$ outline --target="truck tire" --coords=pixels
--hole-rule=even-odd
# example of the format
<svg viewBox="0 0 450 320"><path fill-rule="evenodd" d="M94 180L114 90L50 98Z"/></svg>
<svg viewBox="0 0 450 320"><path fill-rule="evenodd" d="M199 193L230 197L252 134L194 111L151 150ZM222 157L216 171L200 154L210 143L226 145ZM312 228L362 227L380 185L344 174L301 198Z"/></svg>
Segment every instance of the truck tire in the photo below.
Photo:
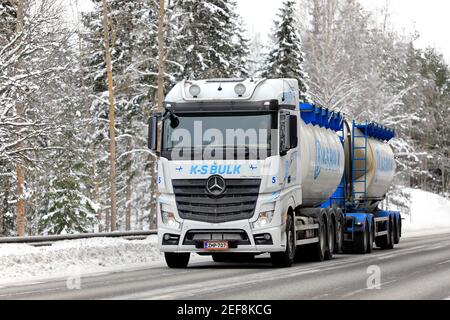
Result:
<svg viewBox="0 0 450 320"><path fill-rule="evenodd" d="M325 260L332 260L335 246L335 227L334 223L331 218L328 221L327 245L327 249L325 255Z"/></svg>
<svg viewBox="0 0 450 320"><path fill-rule="evenodd" d="M322 217L319 222L319 226L318 233L319 242L311 246L311 257L313 261L322 262L325 258L325 257L327 250L327 232L326 225Z"/></svg>
<svg viewBox="0 0 450 320"><path fill-rule="evenodd" d="M336 230L336 236L335 240L334 253L337 254L341 253L343 249L343 239L344 237L343 232L344 230L343 225L341 220L342 218L341 217L337 217Z"/></svg>
<svg viewBox="0 0 450 320"><path fill-rule="evenodd" d="M366 254L368 250L368 237L369 231L368 224L366 221L365 226L365 227L363 232L354 233L353 250L354 253L359 254Z"/></svg>
<svg viewBox="0 0 450 320"><path fill-rule="evenodd" d="M165 255L166 264L167 264L169 268L186 268L188 265L190 258L190 253L172 253L166 252Z"/></svg>
<svg viewBox="0 0 450 320"><path fill-rule="evenodd" d="M272 263L275 267L282 268L286 268L291 267L295 259L296 247L296 239L293 219L291 215L288 215L286 225L286 252L279 252L271 253L271 257Z"/></svg>
<svg viewBox="0 0 450 320"><path fill-rule="evenodd" d="M376 242L377 247L382 248L380 249L386 250L393 249L394 246L393 241L393 226L391 221L390 219L387 223L387 235L381 236L382 237L377 237Z"/></svg>
<svg viewBox="0 0 450 320"><path fill-rule="evenodd" d="M394 244L399 244L400 242L400 223L398 219L396 217L395 221L394 226L395 224L394 239Z"/></svg>
<svg viewBox="0 0 450 320"><path fill-rule="evenodd" d="M370 229L370 232L367 233L368 238L367 253L369 253L369 254L373 252L374 240L374 222L372 222L372 227L368 229Z"/></svg>

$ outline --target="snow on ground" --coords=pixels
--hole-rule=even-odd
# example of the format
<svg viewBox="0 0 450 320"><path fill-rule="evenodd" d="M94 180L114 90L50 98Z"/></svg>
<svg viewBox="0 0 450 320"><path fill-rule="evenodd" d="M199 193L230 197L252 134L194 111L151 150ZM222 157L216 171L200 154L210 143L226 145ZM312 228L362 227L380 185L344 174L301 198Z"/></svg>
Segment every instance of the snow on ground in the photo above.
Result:
<svg viewBox="0 0 450 320"><path fill-rule="evenodd" d="M107 271L118 266L149 265L163 261L163 257L157 247L157 236L151 236L144 240L129 240L114 238L102 238L71 240L56 242L52 246L36 247L24 244L0 244L0 283L6 283L20 281L26 281L46 277L68 277L80 274Z"/></svg>
<svg viewBox="0 0 450 320"><path fill-rule="evenodd" d="M61 241L47 247L35 247L24 244L0 244L0 284L23 282L46 278L56 278L71 277L101 272L111 272L120 269L144 268L150 266L164 265L163 258L157 247L157 236L151 236L144 240L135 240L131 241L117 238L102 238ZM407 194L410 202L411 215L403 214L404 236L411 237L437 233L450 233L450 201L437 195L419 190L405 189L402 194Z"/></svg>
<svg viewBox="0 0 450 320"><path fill-rule="evenodd" d="M404 192L410 195L410 215L403 215L403 229L406 235L411 234L422 234L430 231L435 232L449 230L450 228L450 200L444 198L438 195L424 191L415 189L405 189Z"/></svg>

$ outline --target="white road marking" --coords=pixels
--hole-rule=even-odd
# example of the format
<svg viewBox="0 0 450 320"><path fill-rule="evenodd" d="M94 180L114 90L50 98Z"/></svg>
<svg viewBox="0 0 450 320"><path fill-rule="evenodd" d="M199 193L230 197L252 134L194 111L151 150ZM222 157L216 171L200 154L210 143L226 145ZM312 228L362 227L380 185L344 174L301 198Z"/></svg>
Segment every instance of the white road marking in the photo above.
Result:
<svg viewBox="0 0 450 320"><path fill-rule="evenodd" d="M241 276L238 276L226 279L220 279L188 284L166 288L157 289L157 290L116 297L112 299L145 299L158 300L170 298L172 299L181 298L197 295L223 291L224 290L250 285L263 282L270 280L284 279L301 275L319 272L322 270L318 269L312 269L299 272L296 270L281 272L282 273L271 271L247 276L244 281Z"/></svg>
<svg viewBox="0 0 450 320"><path fill-rule="evenodd" d="M380 260L382 260L389 259L397 256L393 254L390 254L385 256L379 257L377 258Z"/></svg>
<svg viewBox="0 0 450 320"><path fill-rule="evenodd" d="M370 292L372 291L376 292L381 290L383 289L378 290L365 288L363 289L361 289L353 291L343 296L343 298L347 298L366 291ZM383 283L380 285L381 287L382 288L387 285L393 283L397 281L398 280L391 280L393 281L388 281Z"/></svg>

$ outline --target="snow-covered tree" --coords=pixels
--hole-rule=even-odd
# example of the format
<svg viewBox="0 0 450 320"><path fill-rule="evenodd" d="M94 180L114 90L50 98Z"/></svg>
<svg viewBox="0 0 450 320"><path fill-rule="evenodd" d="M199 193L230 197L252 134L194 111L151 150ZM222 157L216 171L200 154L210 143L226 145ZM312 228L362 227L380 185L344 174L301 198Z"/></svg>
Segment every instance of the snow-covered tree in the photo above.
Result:
<svg viewBox="0 0 450 320"><path fill-rule="evenodd" d="M249 46L250 55L249 60L249 75L256 78L261 76L262 72L264 72L264 59L268 52L268 47L263 40L260 32L254 31Z"/></svg>
<svg viewBox="0 0 450 320"><path fill-rule="evenodd" d="M300 99L304 101L308 101L308 86L307 84L308 76L304 69L305 56L302 43L298 29L299 25L297 20L297 16L295 8L296 4L294 0L286 0L277 15L278 19L274 23L274 32L272 36L273 40L273 48L268 55L264 72L262 77L271 78L290 78L297 79L299 83L299 87Z"/></svg>
<svg viewBox="0 0 450 320"><path fill-rule="evenodd" d="M204 1L188 0L177 0L174 5L175 12L177 19L176 23L179 27L176 48L168 58L173 61L177 61L184 67L180 78L218 78L246 76L248 72L247 60L248 50L248 40L243 36L242 23L235 11L236 3L231 0L208 0Z"/></svg>
<svg viewBox="0 0 450 320"><path fill-rule="evenodd" d="M23 217L26 209L33 206L26 202L34 192L27 187L31 184L28 174L39 164L41 155L51 150L53 146L47 142L58 126L52 121L52 115L44 111L45 107L48 102L43 99L50 78L56 82L67 69L67 65L56 65L51 63L55 57L63 51L68 39L68 33L61 21L62 9L60 5L49 0L41 0L32 2L22 1L18 2L8 1L2 1L0 13L0 81L0 161L7 164L5 179L0 179L1 191L5 186L17 192L13 197L10 190L5 192L9 203L7 211L0 213L10 217L12 212L18 217L17 232L21 234L26 231ZM13 209L12 204L17 204L17 208Z"/></svg>
<svg viewBox="0 0 450 320"><path fill-rule="evenodd" d="M142 0L134 1L115 0L108 2L111 33L110 45L111 49L116 106L117 170L118 223L120 228L128 228L131 215L135 216L134 212L138 212L140 220L151 215L149 205L153 198L149 193L137 204L132 198L144 185L148 188L152 176L149 162L154 160L149 155L146 148L146 123L156 97L156 76L158 71L157 30L158 7L155 2ZM108 222L109 202L103 195L110 189L107 182L108 170L108 145L107 119L108 118L106 77L104 61L104 51L102 43L102 29L100 21L100 2L96 1L94 11L83 15L83 33L85 57L84 69L86 84L93 93L90 110L92 117L90 129L92 134L92 151L96 158L96 185L99 191L99 200L101 204L100 215ZM166 77L168 83L173 79L170 72L178 71L177 64L170 64ZM110 228L107 222L104 227Z"/></svg>

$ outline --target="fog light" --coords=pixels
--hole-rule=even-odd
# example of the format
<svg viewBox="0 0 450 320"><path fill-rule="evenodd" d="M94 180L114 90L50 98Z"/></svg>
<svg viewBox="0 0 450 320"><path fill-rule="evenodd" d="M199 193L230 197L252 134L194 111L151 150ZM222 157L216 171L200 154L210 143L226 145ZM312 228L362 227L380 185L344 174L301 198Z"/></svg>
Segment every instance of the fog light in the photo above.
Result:
<svg viewBox="0 0 450 320"><path fill-rule="evenodd" d="M255 242L258 245L273 245L273 243L272 238L270 234L259 234L254 236Z"/></svg>

